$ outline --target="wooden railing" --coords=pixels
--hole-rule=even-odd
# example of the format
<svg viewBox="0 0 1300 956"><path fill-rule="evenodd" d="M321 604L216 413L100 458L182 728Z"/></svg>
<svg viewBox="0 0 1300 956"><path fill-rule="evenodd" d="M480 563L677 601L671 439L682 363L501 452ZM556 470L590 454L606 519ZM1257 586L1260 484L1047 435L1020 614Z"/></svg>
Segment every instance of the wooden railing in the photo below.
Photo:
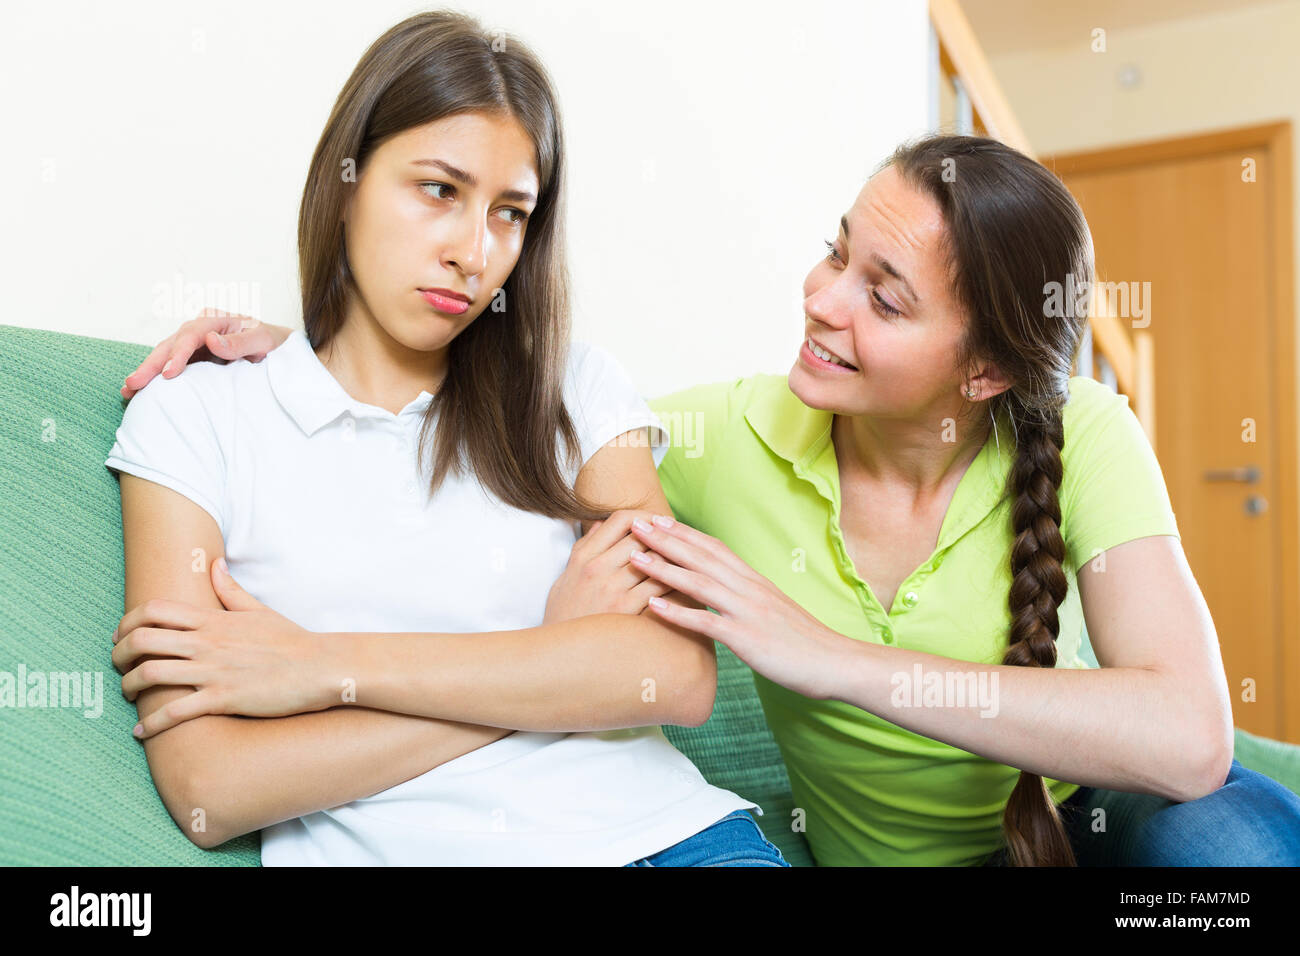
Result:
<svg viewBox="0 0 1300 956"><path fill-rule="evenodd" d="M931 72L936 95L932 108L932 127L995 138L1036 159L1025 133L1017 121L957 0L928 0L932 31ZM1093 297L1088 330L1075 373L1103 380L1127 396L1152 445L1155 441L1154 344L1149 332L1142 329L1127 330L1122 320L1105 309L1105 300Z"/></svg>

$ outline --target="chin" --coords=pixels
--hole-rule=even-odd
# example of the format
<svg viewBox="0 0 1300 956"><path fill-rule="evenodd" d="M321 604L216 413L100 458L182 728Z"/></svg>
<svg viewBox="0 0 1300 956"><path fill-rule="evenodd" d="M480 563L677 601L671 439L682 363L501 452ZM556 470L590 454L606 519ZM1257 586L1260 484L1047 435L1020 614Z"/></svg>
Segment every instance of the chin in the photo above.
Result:
<svg viewBox="0 0 1300 956"><path fill-rule="evenodd" d="M822 396L829 390L826 386L832 384L819 381L796 361L788 376L787 383L790 391L806 405L811 408L824 409L828 407L822 400Z"/></svg>
<svg viewBox="0 0 1300 956"><path fill-rule="evenodd" d="M448 317L423 315L419 319L403 324L401 328L388 330L389 334L402 345L410 349L418 351L433 352L446 348L450 342L465 330L469 323L459 323Z"/></svg>
<svg viewBox="0 0 1300 956"><path fill-rule="evenodd" d="M861 414L861 409L850 407L855 403L862 403L863 393L857 390L846 389L832 381L824 379L804 369L797 360L788 376L787 383L790 390L803 404L811 408L843 415Z"/></svg>

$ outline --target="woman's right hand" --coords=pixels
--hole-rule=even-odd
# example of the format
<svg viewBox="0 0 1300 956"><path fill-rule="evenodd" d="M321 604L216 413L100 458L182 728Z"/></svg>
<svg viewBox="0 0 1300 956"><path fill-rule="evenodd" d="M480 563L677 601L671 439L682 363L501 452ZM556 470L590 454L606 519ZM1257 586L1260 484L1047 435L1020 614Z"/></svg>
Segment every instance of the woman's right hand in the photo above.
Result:
<svg viewBox="0 0 1300 956"><path fill-rule="evenodd" d="M159 373L165 378L175 378L190 361L219 361L223 363L243 358L259 362L270 351L282 344L291 333L289 328L263 323L254 318L210 308L204 310L194 319L181 325L177 331L155 347L136 370L126 377L121 393L128 400Z"/></svg>
<svg viewBox="0 0 1300 956"><path fill-rule="evenodd" d="M626 509L613 512L608 519L594 524L573 546L568 564L550 590L543 625L598 613L640 614L648 606L649 598L671 593L671 588L649 577L628 560L632 552L645 552L644 546L631 533L632 520L639 517L648 521L654 512Z"/></svg>

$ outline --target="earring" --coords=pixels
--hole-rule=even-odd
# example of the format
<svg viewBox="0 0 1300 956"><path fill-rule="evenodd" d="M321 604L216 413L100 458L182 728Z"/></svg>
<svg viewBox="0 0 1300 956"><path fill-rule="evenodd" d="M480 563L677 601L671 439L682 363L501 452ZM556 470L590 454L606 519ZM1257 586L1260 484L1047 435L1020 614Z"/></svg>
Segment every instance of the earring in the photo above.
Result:
<svg viewBox="0 0 1300 956"><path fill-rule="evenodd" d="M973 399L976 393L974 389L968 386L965 394L968 399Z"/></svg>

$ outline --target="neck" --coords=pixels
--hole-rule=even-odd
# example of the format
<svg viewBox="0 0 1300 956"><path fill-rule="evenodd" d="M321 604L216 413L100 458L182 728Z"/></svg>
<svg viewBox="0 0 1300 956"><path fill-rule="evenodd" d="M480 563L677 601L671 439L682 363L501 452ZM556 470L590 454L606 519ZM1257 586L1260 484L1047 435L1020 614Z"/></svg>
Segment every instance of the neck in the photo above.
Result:
<svg viewBox="0 0 1300 956"><path fill-rule="evenodd" d="M436 394L445 376L447 364L447 347L430 352L409 348L391 336L362 305L350 309L339 331L316 355L349 395L361 402L379 407L397 414L424 391Z"/></svg>
<svg viewBox="0 0 1300 956"><path fill-rule="evenodd" d="M973 414L959 419L956 408L937 416L927 415L923 420L887 419L865 415L847 416L835 414L832 429L832 438L841 468L872 482L906 489L917 500L937 495L958 480L977 455L991 433L991 423ZM948 429L934 424L950 418L954 423Z"/></svg>

